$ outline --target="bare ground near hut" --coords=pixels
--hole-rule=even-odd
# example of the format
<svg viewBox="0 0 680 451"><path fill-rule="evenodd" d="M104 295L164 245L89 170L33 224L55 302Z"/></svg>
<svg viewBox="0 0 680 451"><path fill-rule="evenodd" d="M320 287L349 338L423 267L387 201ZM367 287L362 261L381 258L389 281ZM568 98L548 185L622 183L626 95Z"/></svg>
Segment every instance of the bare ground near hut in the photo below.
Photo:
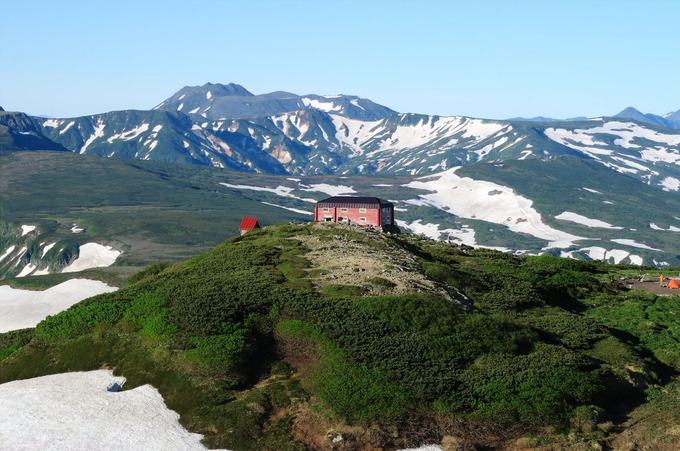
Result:
<svg viewBox="0 0 680 451"><path fill-rule="evenodd" d="M335 225L316 223L315 228L340 229L338 234L321 236L305 235L294 237L304 243L311 251L305 255L317 272L312 278L315 286L320 289L329 285L347 285L363 287L369 296L390 295L400 295L416 292L427 292L440 295L447 299L467 307L469 303L466 297L454 288L441 284L430 279L422 273L420 264L412 254L390 242L388 236L379 231L363 228L359 226ZM390 282L394 286L386 286L375 282L376 278L383 279ZM353 233L349 234L341 233L346 230Z"/></svg>

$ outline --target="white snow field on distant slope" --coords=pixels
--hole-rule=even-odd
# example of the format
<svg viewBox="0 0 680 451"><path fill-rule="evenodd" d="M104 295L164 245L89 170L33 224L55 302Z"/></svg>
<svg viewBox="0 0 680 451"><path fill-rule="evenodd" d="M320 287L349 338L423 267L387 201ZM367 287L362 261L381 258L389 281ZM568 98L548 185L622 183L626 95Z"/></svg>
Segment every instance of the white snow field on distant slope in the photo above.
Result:
<svg viewBox="0 0 680 451"><path fill-rule="evenodd" d="M554 217L557 219L571 222L575 223L589 227L598 228L602 228L616 230L620 230L624 228L619 226L614 226L604 221L593 219L571 212L564 212Z"/></svg>
<svg viewBox="0 0 680 451"><path fill-rule="evenodd" d="M62 270L63 273L77 272L80 271L93 268L110 266L114 263L121 252L109 246L105 246L97 243L88 243L79 247L79 257L70 265Z"/></svg>
<svg viewBox="0 0 680 451"><path fill-rule="evenodd" d="M410 230L412 233L422 235L435 240L440 240L443 234L447 234L447 242L471 246L471 247L491 249L503 252L511 252L511 249L503 247L481 245L476 243L475 237L476 233L475 230L464 225L461 229L440 229L440 224L428 223L422 223L422 219L418 219L409 223L400 219L395 221L399 227ZM523 251L516 251L519 253L525 252Z"/></svg>
<svg viewBox="0 0 680 451"><path fill-rule="evenodd" d="M344 185L332 185L325 183L318 184L312 184L306 187L301 184L300 190L305 191L322 192L331 196L351 195L356 193L353 187Z"/></svg>
<svg viewBox="0 0 680 451"><path fill-rule="evenodd" d="M97 370L88 372L65 373L0 384L0 441L2 449L11 450L23 449L28 450L202 450L207 449L199 442L203 435L187 432L178 421L180 415L168 409L158 391L149 384L128 391L112 392L106 389L115 383L122 384L126 378L114 376L111 370Z"/></svg>
<svg viewBox="0 0 680 451"><path fill-rule="evenodd" d="M537 238L549 241L547 248L566 248L574 245L574 241L588 239L554 229L543 223L540 214L532 208L532 201L517 194L510 188L490 182L475 180L466 177L462 178L454 173L460 167L456 167L440 173L417 179L403 186L413 188L433 191L433 193L421 195L417 198L405 202L416 205L429 205L463 218L477 219L504 225L514 232L526 233Z"/></svg>
<svg viewBox="0 0 680 451"><path fill-rule="evenodd" d="M618 249L614 249L608 250L602 247L596 246L590 246L568 252L561 251L560 256L566 258L577 258L572 255L576 252L581 252L587 254L590 259L600 261L608 261L612 260L616 265L628 257L630 264L641 266L643 263L643 258L637 255L634 255L624 250Z"/></svg>
<svg viewBox="0 0 680 451"><path fill-rule="evenodd" d="M53 315L65 310L74 304L84 299L103 293L115 291L119 288L110 286L100 281L84 279L72 279L43 291L39 291L15 289L7 285L0 286L0 333L18 329L34 327L49 315Z"/></svg>

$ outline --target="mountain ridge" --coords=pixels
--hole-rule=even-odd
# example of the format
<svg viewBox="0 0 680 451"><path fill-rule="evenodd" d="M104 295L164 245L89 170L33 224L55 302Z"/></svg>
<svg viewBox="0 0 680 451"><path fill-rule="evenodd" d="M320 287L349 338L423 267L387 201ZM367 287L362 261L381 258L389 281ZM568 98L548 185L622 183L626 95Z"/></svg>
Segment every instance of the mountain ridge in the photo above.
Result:
<svg viewBox="0 0 680 451"><path fill-rule="evenodd" d="M672 128L680 128L680 110L668 113L662 116L649 113L645 114L633 107L628 107L612 117L627 118L638 120L640 122L654 124Z"/></svg>

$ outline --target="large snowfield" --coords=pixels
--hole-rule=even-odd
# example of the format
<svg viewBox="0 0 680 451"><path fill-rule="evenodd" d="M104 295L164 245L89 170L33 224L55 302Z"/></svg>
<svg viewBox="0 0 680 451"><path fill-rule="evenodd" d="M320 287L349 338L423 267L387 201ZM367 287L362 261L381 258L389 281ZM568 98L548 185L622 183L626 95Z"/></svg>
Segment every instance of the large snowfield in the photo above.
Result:
<svg viewBox="0 0 680 451"><path fill-rule="evenodd" d="M433 193L419 196L419 199L413 199L406 202L416 205L430 205L460 217L465 218L478 219L507 226L511 231L525 233L549 241L547 248L566 248L572 246L574 242L585 238L573 235L554 229L543 222L540 215L532 206L532 201L517 194L512 189L491 182L475 180L467 177L460 177L454 172L460 167L456 167L440 173L417 179L403 186L427 190Z"/></svg>
<svg viewBox="0 0 680 451"><path fill-rule="evenodd" d="M166 407L162 397L154 387L146 385L127 391L113 392L106 389L116 383L122 385L126 378L113 376L110 370L95 370L97 371L66 373L10 382L0 385L0 443L3 450L206 450L200 442L202 435L187 432L178 421L179 415Z"/></svg>
<svg viewBox="0 0 680 451"><path fill-rule="evenodd" d="M15 289L7 285L0 286L0 333L25 328L34 327L48 315L53 315L67 309L74 304L84 299L98 294L115 291L117 287L112 287L100 281L84 279L72 279L43 291L36 291Z"/></svg>
<svg viewBox="0 0 680 451"><path fill-rule="evenodd" d="M79 256L74 262L63 270L64 273L81 271L92 268L111 266L122 252L114 249L110 246L106 246L96 243L88 243L79 247Z"/></svg>

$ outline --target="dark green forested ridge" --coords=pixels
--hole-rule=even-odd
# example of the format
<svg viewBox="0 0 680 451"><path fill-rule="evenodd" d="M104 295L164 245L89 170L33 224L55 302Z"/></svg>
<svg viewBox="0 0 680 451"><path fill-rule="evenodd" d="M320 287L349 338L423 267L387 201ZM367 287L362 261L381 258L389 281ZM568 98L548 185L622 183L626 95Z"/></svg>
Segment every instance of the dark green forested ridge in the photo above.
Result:
<svg viewBox="0 0 680 451"><path fill-rule="evenodd" d="M380 235L334 225L317 224L302 226L279 225L234 238L205 254L174 265L155 265L130 278L123 290L91 298L41 322L35 329L0 335L2 365L1 382L60 372L111 367L128 379L125 389L148 383L155 385L187 428L204 434L207 446L234 449L306 449L325 442L329 428L342 433L348 446L401 447L440 440L450 434L471 446L537 446L576 447L588 444L621 444L643 433L661 448L677 439L680 356L680 296L658 297L609 282L638 269L549 257L520 257L488 250L459 247L407 235ZM396 275L408 270L421 272L434 286L454 288L469 300L466 308L436 290L415 286L405 291ZM349 261L350 249L363 249L363 266ZM331 251L339 256L321 263L310 252ZM384 262L385 268L371 274L370 262ZM415 266L393 264L407 255Z"/></svg>

